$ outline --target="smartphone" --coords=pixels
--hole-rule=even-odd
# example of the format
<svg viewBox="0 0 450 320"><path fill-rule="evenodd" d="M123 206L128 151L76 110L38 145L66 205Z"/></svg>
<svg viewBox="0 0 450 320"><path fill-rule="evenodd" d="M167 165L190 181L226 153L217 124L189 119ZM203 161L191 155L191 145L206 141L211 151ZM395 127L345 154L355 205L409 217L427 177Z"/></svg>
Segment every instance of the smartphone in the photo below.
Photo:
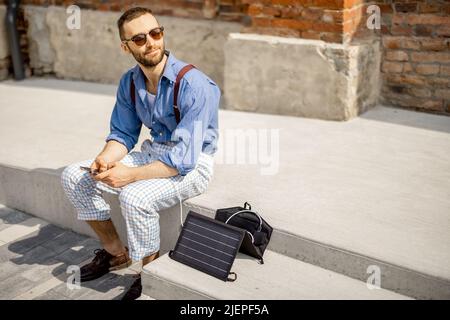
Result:
<svg viewBox="0 0 450 320"><path fill-rule="evenodd" d="M90 172L91 172L91 168L89 167L80 166L80 169ZM95 175L99 173L99 172L95 170L95 171L92 172L93 175Z"/></svg>

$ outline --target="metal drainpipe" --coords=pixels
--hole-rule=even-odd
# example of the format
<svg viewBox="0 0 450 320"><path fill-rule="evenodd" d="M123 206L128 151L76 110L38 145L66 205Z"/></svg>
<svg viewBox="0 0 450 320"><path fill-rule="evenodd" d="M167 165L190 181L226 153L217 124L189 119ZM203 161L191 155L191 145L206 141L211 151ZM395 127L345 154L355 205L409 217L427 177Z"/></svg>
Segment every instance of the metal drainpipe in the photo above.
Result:
<svg viewBox="0 0 450 320"><path fill-rule="evenodd" d="M6 18L5 17L9 44L11 54L15 80L23 80L25 77L24 66L22 56L20 49L19 35L16 27L17 11L19 7L20 0L9 0L8 3Z"/></svg>

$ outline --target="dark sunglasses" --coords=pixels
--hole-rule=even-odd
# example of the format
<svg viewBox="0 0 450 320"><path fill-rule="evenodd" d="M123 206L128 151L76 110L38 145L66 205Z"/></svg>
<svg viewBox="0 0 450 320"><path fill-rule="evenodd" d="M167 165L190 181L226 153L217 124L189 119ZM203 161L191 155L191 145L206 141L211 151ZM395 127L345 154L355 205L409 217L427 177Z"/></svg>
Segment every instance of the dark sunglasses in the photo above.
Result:
<svg viewBox="0 0 450 320"><path fill-rule="evenodd" d="M147 41L147 34L145 33L139 33L131 38L123 40L122 42L125 43L129 41L133 41L137 46L143 46ZM163 35L164 28L162 25L161 27L155 28L149 31L148 34L155 40L159 40L161 39Z"/></svg>

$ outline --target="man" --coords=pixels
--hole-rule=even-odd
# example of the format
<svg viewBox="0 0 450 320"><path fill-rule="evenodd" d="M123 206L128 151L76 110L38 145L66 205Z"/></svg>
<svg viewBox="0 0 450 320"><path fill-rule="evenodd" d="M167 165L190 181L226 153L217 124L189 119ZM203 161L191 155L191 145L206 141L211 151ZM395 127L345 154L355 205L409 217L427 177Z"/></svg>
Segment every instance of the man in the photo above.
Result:
<svg viewBox="0 0 450 320"><path fill-rule="evenodd" d="M179 120L174 107L174 87L178 73L187 64L176 59L173 54L165 50L164 29L148 8L135 7L125 12L118 20L118 25L122 49L133 56L137 62L136 66L126 72L121 78L117 92L117 99L112 113L110 125L111 131L101 152L95 158L70 165L63 171L61 180L66 195L78 213L78 219L86 221L98 235L104 249L96 249L94 260L81 268L81 282L96 279L111 271L127 267L134 261L141 261L144 266L158 257L160 244L159 211L172 206L182 200L201 194L206 190L213 173L213 155L217 150L218 128L218 109L221 91L211 79L195 68L185 73L179 84L178 104ZM118 194L122 212L125 219L128 239L128 249L123 245L110 218L110 208L101 195L103 191ZM151 137L142 143L141 152L131 151L137 142L142 124L149 128ZM124 296L123 299L134 299L140 296L142 289L140 276ZM90 167L90 172L81 170L81 166Z"/></svg>

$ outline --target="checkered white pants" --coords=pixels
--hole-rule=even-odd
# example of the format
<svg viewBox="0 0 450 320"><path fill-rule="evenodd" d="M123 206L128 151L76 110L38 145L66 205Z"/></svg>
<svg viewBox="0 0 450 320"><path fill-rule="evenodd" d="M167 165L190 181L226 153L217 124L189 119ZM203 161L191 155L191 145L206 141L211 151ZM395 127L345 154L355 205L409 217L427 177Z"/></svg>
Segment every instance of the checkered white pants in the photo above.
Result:
<svg viewBox="0 0 450 320"><path fill-rule="evenodd" d="M65 168L61 177L62 186L68 198L75 208L78 214L78 220L95 220L102 221L110 219L110 206L102 197L103 192L118 194L121 208L126 224L130 256L135 262L158 251L160 246L160 232L158 211L171 207L179 203L177 189L182 201L205 192L213 173L214 157L201 152L195 168L185 176L176 176L168 178L141 180L134 182L119 188L114 188L93 179L88 172L81 170L80 166L90 166L94 159L87 160L72 164ZM156 160L160 154L172 147L168 145L155 143L145 140L141 147L141 152L133 151L126 155L120 162L131 167L143 166Z"/></svg>

